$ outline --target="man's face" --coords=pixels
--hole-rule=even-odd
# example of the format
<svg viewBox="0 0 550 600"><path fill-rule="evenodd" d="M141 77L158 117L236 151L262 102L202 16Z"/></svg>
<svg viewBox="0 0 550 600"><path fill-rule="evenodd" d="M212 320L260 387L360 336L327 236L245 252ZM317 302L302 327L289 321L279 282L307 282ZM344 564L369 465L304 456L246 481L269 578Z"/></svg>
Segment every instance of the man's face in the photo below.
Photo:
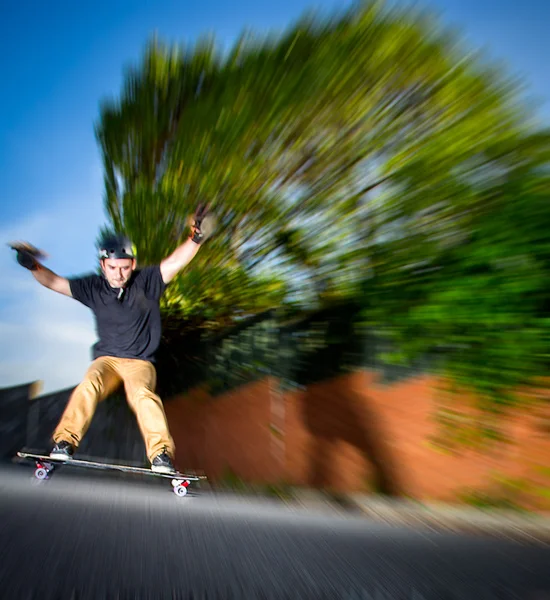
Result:
<svg viewBox="0 0 550 600"><path fill-rule="evenodd" d="M101 267L106 278L111 287L116 288L120 288L125 287L129 280L136 265L136 261L133 259L105 259L101 261Z"/></svg>

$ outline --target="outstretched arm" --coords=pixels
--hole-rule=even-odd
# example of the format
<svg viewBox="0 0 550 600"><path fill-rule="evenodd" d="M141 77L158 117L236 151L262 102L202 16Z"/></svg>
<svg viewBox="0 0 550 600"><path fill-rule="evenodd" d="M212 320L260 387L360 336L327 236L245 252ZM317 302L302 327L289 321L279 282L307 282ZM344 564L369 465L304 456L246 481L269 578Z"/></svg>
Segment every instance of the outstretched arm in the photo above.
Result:
<svg viewBox="0 0 550 600"><path fill-rule="evenodd" d="M168 284L180 270L184 268L194 257L197 253L201 245L190 238L181 245L170 255L160 263L160 269L162 278L165 284Z"/></svg>
<svg viewBox="0 0 550 600"><path fill-rule="evenodd" d="M181 270L193 259L199 250L201 244L212 235L215 227L215 220L213 216L208 214L206 207L199 207L195 214L192 229L192 233L189 239L178 247L175 251L161 262L160 267L161 275L165 284L168 284L176 275Z"/></svg>
<svg viewBox="0 0 550 600"><path fill-rule="evenodd" d="M58 275L49 269L39 264L36 270L31 271L35 279L41 284L47 288L64 295L72 297L69 281L65 278Z"/></svg>
<svg viewBox="0 0 550 600"><path fill-rule="evenodd" d="M44 254L31 245L25 242L10 243L10 247L17 252L17 260L22 267L29 269L36 280L45 287L52 290L67 296L72 297L69 281L65 278L61 277L42 265L39 260L44 258Z"/></svg>

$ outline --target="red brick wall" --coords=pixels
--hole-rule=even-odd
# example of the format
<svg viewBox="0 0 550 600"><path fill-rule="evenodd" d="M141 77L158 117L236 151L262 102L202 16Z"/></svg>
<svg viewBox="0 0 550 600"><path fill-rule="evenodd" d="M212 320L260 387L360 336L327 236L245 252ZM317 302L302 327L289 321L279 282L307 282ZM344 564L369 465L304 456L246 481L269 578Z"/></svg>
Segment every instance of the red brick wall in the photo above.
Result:
<svg viewBox="0 0 550 600"><path fill-rule="evenodd" d="M432 376L420 377L389 385L378 384L375 374L361 371L309 386L304 390L279 394L275 380L268 379L247 385L213 399L200 390L166 401L166 410L177 448L178 465L202 469L214 480L221 478L226 468L245 480L259 482L286 482L344 491L384 490L421 499L457 500L457 493L467 488L482 490L488 487L495 473L526 479L536 486L550 488L550 477L537 474L537 466L550 467L550 432L540 426L550 415L532 411L520 418L504 421L511 444L498 444L490 451L462 450L457 456L439 453L429 444L430 436L437 431L433 420L436 380ZM525 501L532 509L550 509L550 498Z"/></svg>
<svg viewBox="0 0 550 600"><path fill-rule="evenodd" d="M271 449L269 389L271 381L265 380L244 386L220 396L213 398L201 390L194 390L190 395L174 398L164 403L171 432L176 444L176 460L180 468L193 468L203 470L214 481L224 475L224 470L229 469L244 480L257 481L275 481L284 477L283 464L274 460Z"/></svg>

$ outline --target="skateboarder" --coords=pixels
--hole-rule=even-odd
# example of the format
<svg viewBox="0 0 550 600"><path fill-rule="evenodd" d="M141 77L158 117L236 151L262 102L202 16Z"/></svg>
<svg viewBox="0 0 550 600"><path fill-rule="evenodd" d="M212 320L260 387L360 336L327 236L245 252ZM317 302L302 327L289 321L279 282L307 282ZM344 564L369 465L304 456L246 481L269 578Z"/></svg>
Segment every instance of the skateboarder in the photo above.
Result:
<svg viewBox="0 0 550 600"><path fill-rule="evenodd" d="M136 415L152 471L170 473L175 471L173 460L175 448L168 426L162 401L155 393L156 375L154 356L161 340L161 321L159 301L168 283L194 258L200 246L213 232L213 217L200 207L194 215L191 236L159 264L138 269L136 265L136 250L130 240L122 235L107 236L99 243L99 257L102 275L95 274L71 278L63 278L45 267L38 261L45 256L27 243L9 244L16 251L19 264L30 270L36 280L45 287L75 299L91 309L95 317L98 340L93 349L93 360L82 382L76 387L52 436L54 445L50 453L51 458L70 459L87 431L98 403L123 383L128 403Z"/></svg>

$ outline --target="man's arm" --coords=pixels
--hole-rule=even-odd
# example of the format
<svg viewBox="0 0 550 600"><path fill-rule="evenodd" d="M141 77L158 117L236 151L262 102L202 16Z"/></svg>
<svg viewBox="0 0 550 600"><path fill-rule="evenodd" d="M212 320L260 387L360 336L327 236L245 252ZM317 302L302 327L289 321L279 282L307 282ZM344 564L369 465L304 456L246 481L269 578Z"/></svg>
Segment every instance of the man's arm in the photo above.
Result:
<svg viewBox="0 0 550 600"><path fill-rule="evenodd" d="M67 296L72 297L69 281L43 266L38 260L45 258L45 254L27 242L14 242L7 245L17 252L17 260L20 265L29 270L38 282L47 288Z"/></svg>
<svg viewBox="0 0 550 600"><path fill-rule="evenodd" d="M168 284L180 270L184 268L194 257L197 253L201 245L190 238L181 245L170 255L160 263L160 269L162 278L165 284Z"/></svg>
<svg viewBox="0 0 550 600"><path fill-rule="evenodd" d="M216 220L213 215L208 214L208 208L201 206L197 210L193 218L192 234L190 238L182 244L169 256L162 261L160 265L161 276L165 284L168 284L180 270L184 268L196 255L202 243L212 235L216 226Z"/></svg>
<svg viewBox="0 0 550 600"><path fill-rule="evenodd" d="M38 282L47 288L64 295L72 297L69 280L56 274L52 271L42 265L38 265L38 269L30 271Z"/></svg>

